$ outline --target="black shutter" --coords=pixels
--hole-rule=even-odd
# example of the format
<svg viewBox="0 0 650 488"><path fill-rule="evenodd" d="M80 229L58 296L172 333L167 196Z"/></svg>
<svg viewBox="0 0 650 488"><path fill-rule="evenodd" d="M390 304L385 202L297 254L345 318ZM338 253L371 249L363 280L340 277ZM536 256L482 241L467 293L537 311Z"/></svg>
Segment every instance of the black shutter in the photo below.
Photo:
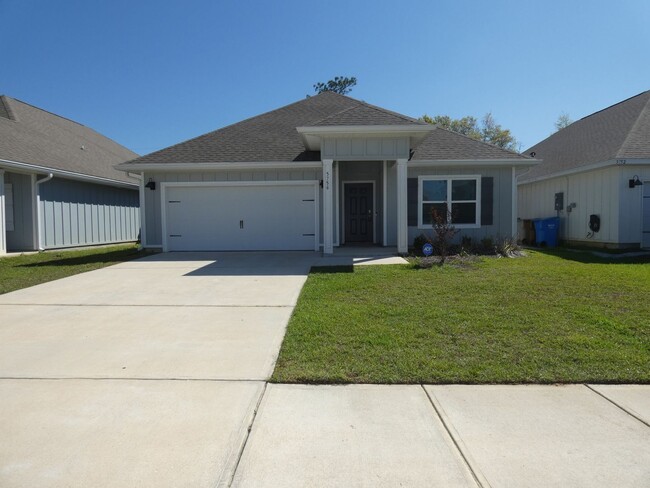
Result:
<svg viewBox="0 0 650 488"><path fill-rule="evenodd" d="M493 225L493 201L494 203L493 195L494 177L481 177L481 225Z"/></svg>
<svg viewBox="0 0 650 488"><path fill-rule="evenodd" d="M418 225L418 178L407 178L407 225L414 227Z"/></svg>

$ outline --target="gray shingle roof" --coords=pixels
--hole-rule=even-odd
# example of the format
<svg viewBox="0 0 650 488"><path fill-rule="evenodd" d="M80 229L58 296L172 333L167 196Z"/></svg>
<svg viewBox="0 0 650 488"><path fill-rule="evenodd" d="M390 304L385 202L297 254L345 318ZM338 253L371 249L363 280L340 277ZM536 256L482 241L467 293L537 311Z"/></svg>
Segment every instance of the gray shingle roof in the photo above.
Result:
<svg viewBox="0 0 650 488"><path fill-rule="evenodd" d="M536 158L544 161L519 178L521 182L538 178L550 176L557 173L592 164L616 159L639 158L650 158L650 90L649 90L583 118L528 149L525 153L536 152Z"/></svg>
<svg viewBox="0 0 650 488"><path fill-rule="evenodd" d="M0 159L42 166L56 170L69 171L86 175L111 179L124 182L135 183L135 179L129 178L124 172L114 169L115 165L138 156L133 152L91 129L80 124L7 96L0 96Z"/></svg>
<svg viewBox="0 0 650 488"><path fill-rule="evenodd" d="M297 102L141 157L131 162L138 164L248 162L320 161L320 152L306 150L302 138L295 128L309 126L369 125L427 125L424 122L332 92L325 92ZM521 155L441 129L433 130L414 154L414 159L487 159L522 158Z"/></svg>
<svg viewBox="0 0 650 488"><path fill-rule="evenodd" d="M473 139L466 136L437 126L416 149L411 158L413 160L483 160L526 159L526 157L518 153L501 148L495 145Z"/></svg>

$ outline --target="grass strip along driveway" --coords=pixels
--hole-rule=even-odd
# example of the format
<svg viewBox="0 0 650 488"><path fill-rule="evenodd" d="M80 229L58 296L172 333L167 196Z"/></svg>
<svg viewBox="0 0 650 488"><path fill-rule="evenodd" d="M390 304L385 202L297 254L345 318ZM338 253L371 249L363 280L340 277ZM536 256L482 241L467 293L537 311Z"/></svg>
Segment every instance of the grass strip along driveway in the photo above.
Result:
<svg viewBox="0 0 650 488"><path fill-rule="evenodd" d="M639 262L601 260L587 253L529 251L527 257L512 259L485 258L463 266L446 265L429 269L417 269L413 266L368 266L336 270L320 268L312 270L289 325L272 380L277 382L338 383L538 383L608 382L650 383L650 260L643 258Z"/></svg>
<svg viewBox="0 0 650 488"><path fill-rule="evenodd" d="M127 244L70 251L50 251L4 258L0 259L0 294L2 294L46 282L130 260L147 255L142 251L138 251L137 246L133 244Z"/></svg>

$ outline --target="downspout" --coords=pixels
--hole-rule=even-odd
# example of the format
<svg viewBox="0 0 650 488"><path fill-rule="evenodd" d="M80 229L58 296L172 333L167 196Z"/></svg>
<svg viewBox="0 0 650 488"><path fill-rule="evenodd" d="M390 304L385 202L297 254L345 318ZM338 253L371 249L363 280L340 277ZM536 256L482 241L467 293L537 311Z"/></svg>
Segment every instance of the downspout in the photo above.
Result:
<svg viewBox="0 0 650 488"><path fill-rule="evenodd" d="M44 183L50 181L54 176L51 172L47 176L35 182L36 188L36 203L37 225L37 233L38 251L43 251L44 249L42 242L42 234L41 230L42 226L42 217L40 205L40 191L39 186Z"/></svg>

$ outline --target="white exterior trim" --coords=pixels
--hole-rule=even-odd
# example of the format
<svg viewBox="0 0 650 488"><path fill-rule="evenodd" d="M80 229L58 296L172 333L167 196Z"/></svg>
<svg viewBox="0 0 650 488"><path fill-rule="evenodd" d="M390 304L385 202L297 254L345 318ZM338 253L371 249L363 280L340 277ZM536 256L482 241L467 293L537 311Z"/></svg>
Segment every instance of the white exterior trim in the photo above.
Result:
<svg viewBox="0 0 650 488"><path fill-rule="evenodd" d="M373 244L377 243L376 216L376 186L374 180L346 180L342 182L342 193L343 197L342 214L345 215L345 185L350 184L362 183L367 184L372 184L373 198L373 212L372 216L373 220ZM344 224L342 235L342 242L345 243L345 226Z"/></svg>
<svg viewBox="0 0 650 488"><path fill-rule="evenodd" d="M5 205L4 182L4 170L0 169L0 255L6 254L6 224Z"/></svg>
<svg viewBox="0 0 650 488"><path fill-rule="evenodd" d="M517 185L515 184L517 180L517 169L514 165L512 168L512 182L510 183L512 195L512 200L511 204L512 206L511 211L512 213L510 217L512 220L512 238L516 240L518 228L517 223ZM494 191L494 189L491 190ZM480 221L480 215L479 218Z"/></svg>
<svg viewBox="0 0 650 488"><path fill-rule="evenodd" d="M286 162L223 162L201 163L123 163L115 166L116 169L126 172L137 170L138 171L196 171L232 169L296 169L301 168L318 169L322 169L322 161L292 162L288 161Z"/></svg>
<svg viewBox="0 0 650 488"><path fill-rule="evenodd" d="M289 181L234 181L186 182L164 182L160 183L161 193L161 214L162 248L163 252L168 252L169 247L168 242L167 228L166 199L166 190L170 187L228 187L277 186L307 186L312 185L314 189L314 216L315 222L314 251L318 252L320 239L319 232L320 223L319 222L319 184L318 180L291 180ZM161 247L159 246L148 246L151 247Z"/></svg>
<svg viewBox="0 0 650 488"><path fill-rule="evenodd" d="M625 167L628 166L637 166L650 165L650 159L616 159L582 166L561 171L531 179L517 182L517 186L529 184L536 182L579 173L586 172L611 166ZM620 162L625 161L624 164Z"/></svg>
<svg viewBox="0 0 650 488"><path fill-rule="evenodd" d="M383 193L382 200L382 245L387 247L387 171L387 161L384 159L382 167L382 189Z"/></svg>
<svg viewBox="0 0 650 488"><path fill-rule="evenodd" d="M415 160L409 161L409 167L437 167L460 166L532 166L536 165L542 162L540 159L507 159L501 160L495 159L493 160Z"/></svg>
<svg viewBox="0 0 650 488"><path fill-rule="evenodd" d="M396 164L397 176L396 180L397 188L397 246L399 255L408 253L408 218L407 185L408 171L406 159L397 159Z"/></svg>
<svg viewBox="0 0 650 488"><path fill-rule="evenodd" d="M333 254L333 228L334 224L333 217L333 179L332 174L333 160L327 159L322 161L323 181L323 254Z"/></svg>
<svg viewBox="0 0 650 488"><path fill-rule="evenodd" d="M145 206L146 196L145 181L144 172L142 172L140 178L139 186L140 222L140 246L144 248L148 247L147 243L146 234L147 236L146 227L146 213Z"/></svg>
<svg viewBox="0 0 650 488"><path fill-rule="evenodd" d="M340 168L340 163L337 161L333 163L334 167L333 171L334 173L334 183L336 191L335 212L336 236L334 246L339 247L342 241L341 235L340 218L340 214L341 188L339 184Z"/></svg>
<svg viewBox="0 0 650 488"><path fill-rule="evenodd" d="M57 169L43 166L0 159L0 165L25 171L52 174L56 176L95 183L113 186L131 188L135 188L139 185L136 183L124 182L107 178L87 175L70 171Z"/></svg>
<svg viewBox="0 0 650 488"><path fill-rule="evenodd" d="M422 206L423 202L422 185L422 181L430 181L447 180L448 192L448 197L447 201L453 203L451 199L451 181L458 180L476 180L476 217L475 224L457 224L452 222L453 226L458 229L464 229L481 228L481 175L420 175L418 178L418 229L430 229L431 225L427 225L423 224ZM457 203L462 203L466 201L460 201Z"/></svg>

